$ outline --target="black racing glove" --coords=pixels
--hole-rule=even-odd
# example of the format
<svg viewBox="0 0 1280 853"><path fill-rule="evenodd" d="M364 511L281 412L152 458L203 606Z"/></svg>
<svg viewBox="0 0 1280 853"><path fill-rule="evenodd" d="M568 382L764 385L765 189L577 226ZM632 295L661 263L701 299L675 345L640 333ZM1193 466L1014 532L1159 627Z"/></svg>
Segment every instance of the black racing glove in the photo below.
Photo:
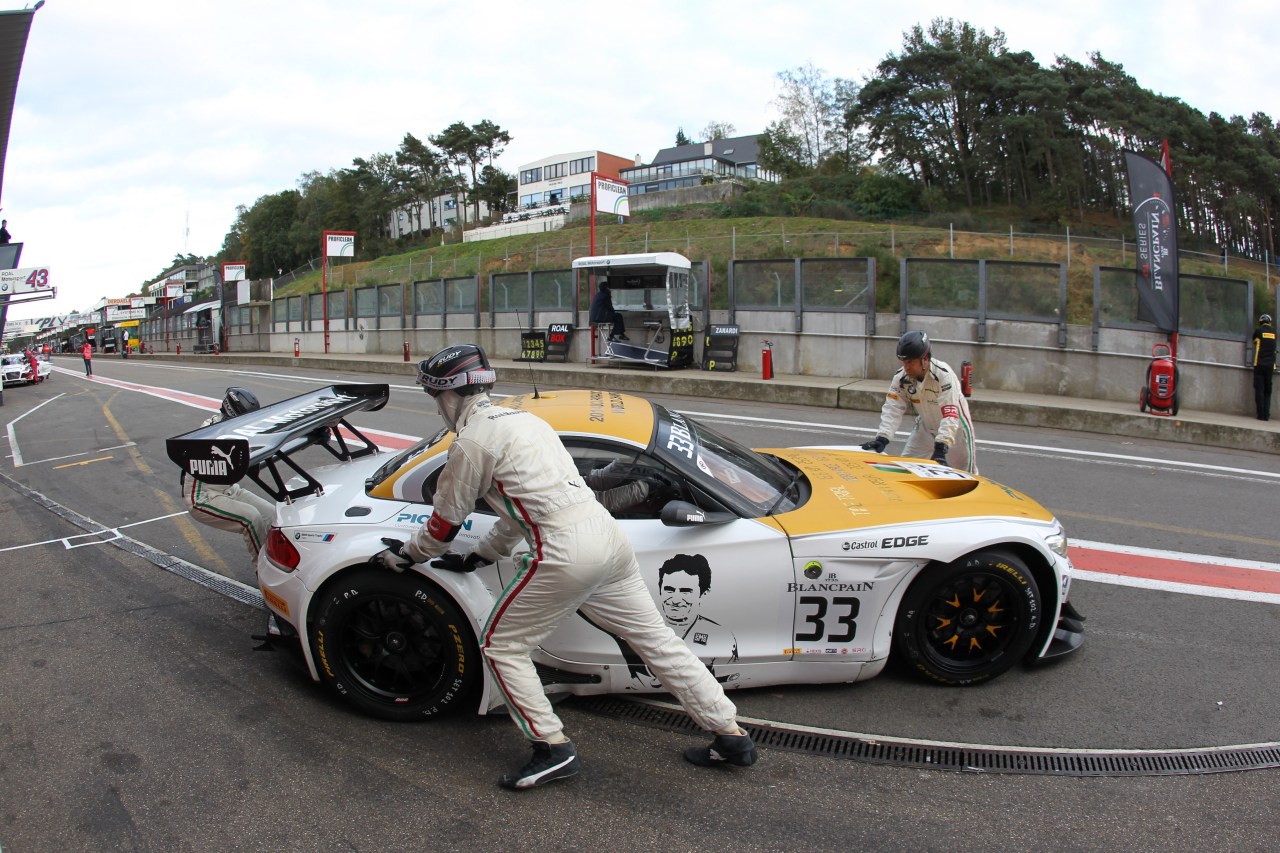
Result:
<svg viewBox="0 0 1280 853"><path fill-rule="evenodd" d="M371 557L369 562L373 566L393 571L398 573L402 573L413 565L415 561L404 552L404 542L396 539L383 537L382 542L389 547L385 550L381 551Z"/></svg>
<svg viewBox="0 0 1280 853"><path fill-rule="evenodd" d="M874 439L861 445L861 449L878 453L882 453L888 445L889 441L887 437L882 436L878 436Z"/></svg>
<svg viewBox="0 0 1280 853"><path fill-rule="evenodd" d="M455 552L449 551L433 559L429 564L433 568L460 573L470 573L482 566L488 565L494 561L482 558L477 553L473 552L465 556Z"/></svg>
<svg viewBox="0 0 1280 853"><path fill-rule="evenodd" d="M940 442L935 442L933 452L931 459L936 463L943 465L948 465L947 458L948 449L946 445Z"/></svg>

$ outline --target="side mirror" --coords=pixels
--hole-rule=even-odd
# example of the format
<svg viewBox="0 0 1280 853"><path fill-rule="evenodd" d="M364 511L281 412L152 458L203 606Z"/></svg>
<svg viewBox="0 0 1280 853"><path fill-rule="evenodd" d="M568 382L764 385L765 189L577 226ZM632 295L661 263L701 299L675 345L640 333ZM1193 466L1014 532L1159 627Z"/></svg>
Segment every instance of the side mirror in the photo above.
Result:
<svg viewBox="0 0 1280 853"><path fill-rule="evenodd" d="M729 512L705 511L695 505L685 501L673 500L663 506L660 517L663 524L670 527L687 527L708 524L721 524L735 520L736 516Z"/></svg>

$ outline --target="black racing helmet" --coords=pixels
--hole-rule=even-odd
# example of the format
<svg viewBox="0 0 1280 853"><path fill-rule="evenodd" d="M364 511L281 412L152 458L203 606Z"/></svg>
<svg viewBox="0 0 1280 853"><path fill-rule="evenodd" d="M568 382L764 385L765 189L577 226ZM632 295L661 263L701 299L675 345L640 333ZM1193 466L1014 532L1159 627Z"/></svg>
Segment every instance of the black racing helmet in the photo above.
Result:
<svg viewBox="0 0 1280 853"><path fill-rule="evenodd" d="M496 381L496 373L491 367L484 350L477 344L460 344L444 348L431 357L419 362L416 381L433 398L445 391L453 390L463 397L489 391Z"/></svg>
<svg viewBox="0 0 1280 853"><path fill-rule="evenodd" d="M931 348L929 338L925 332L917 330L911 330L902 335L898 341L896 355L901 360L922 358L930 354Z"/></svg>
<svg viewBox="0 0 1280 853"><path fill-rule="evenodd" d="M242 387L228 387L221 404L221 412L225 418L231 418L257 410L261 407L258 398L249 390Z"/></svg>
<svg viewBox="0 0 1280 853"><path fill-rule="evenodd" d="M1260 315L1258 323L1261 325L1272 325L1272 318L1270 314L1263 313L1265 314Z"/></svg>

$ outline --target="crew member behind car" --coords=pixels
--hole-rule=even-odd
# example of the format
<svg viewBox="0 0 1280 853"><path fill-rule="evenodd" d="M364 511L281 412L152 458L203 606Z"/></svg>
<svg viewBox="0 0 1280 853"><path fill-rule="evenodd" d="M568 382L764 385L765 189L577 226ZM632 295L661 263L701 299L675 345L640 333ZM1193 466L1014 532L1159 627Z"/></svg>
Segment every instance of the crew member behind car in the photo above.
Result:
<svg viewBox="0 0 1280 853"><path fill-rule="evenodd" d="M903 365L892 378L883 406L876 438L860 446L865 450L883 452L910 407L915 416L914 425L902 452L902 456L928 459L977 475L973 424L967 401L961 393L959 379L947 364L931 357L931 344L925 331L912 330L899 337L896 354Z"/></svg>
<svg viewBox="0 0 1280 853"><path fill-rule="evenodd" d="M240 533L251 558L255 561L275 516L275 504L236 484L216 485L202 482L192 476L188 484L185 470L180 481L192 517L202 523L218 529ZM231 387L226 389L219 411L202 423L201 428L254 411L261 407L253 392L243 387Z"/></svg>
<svg viewBox="0 0 1280 853"><path fill-rule="evenodd" d="M712 745L686 749L685 757L694 764L748 766L757 760L753 742L736 724L736 708L706 668L663 621L645 585L629 540L581 477L572 458L550 426L532 413L493 405L488 393L497 379L482 348L472 343L447 347L418 365L418 383L433 397L446 426L456 434L437 484L433 514L408 542L384 539L389 548L370 557L371 564L400 572L430 559L433 568L467 572L505 556L523 539L531 549L515 558L516 573L495 603L481 635L481 649L493 683L523 734L532 742L533 757L516 772L502 775L499 785L520 791L574 775L580 770L575 749L547 698L530 654L563 621L580 610L588 619L626 640L701 726L716 735ZM449 545L482 496L499 518L468 556L449 551Z"/></svg>
<svg viewBox="0 0 1280 853"><path fill-rule="evenodd" d="M606 281L600 281L589 310L589 321L594 328L597 324L611 324L610 341L619 340L625 341L630 340L625 333L625 322L622 314L616 310L612 302L611 290Z"/></svg>
<svg viewBox="0 0 1280 853"><path fill-rule="evenodd" d="M1265 421L1270 419L1273 374L1276 370L1276 330L1273 324L1271 315L1263 313L1259 318L1258 325L1252 336L1252 356L1253 380L1256 414L1257 419Z"/></svg>

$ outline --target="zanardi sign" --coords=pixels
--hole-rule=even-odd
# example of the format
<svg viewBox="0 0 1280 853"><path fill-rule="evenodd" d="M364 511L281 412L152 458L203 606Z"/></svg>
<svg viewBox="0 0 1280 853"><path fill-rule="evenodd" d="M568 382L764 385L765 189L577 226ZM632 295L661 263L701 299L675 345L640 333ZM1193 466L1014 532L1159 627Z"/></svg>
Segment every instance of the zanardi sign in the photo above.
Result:
<svg viewBox="0 0 1280 853"><path fill-rule="evenodd" d="M13 295L40 292L45 292L51 289L48 268L24 268L21 269L0 270L0 294L9 294Z"/></svg>

